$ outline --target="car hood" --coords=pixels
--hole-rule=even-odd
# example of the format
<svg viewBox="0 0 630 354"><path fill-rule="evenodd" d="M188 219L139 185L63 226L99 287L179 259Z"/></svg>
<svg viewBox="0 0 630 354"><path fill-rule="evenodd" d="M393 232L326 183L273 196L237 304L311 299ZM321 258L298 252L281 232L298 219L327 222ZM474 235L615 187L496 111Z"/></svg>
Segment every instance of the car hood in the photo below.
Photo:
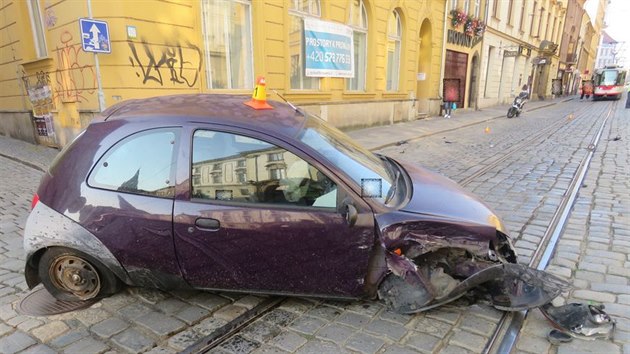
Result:
<svg viewBox="0 0 630 354"><path fill-rule="evenodd" d="M396 160L405 170L410 178L412 185L411 196L407 204L399 210L406 212L434 216L447 219L454 219L494 227L501 232L506 233L503 225L493 210L476 196L465 190L455 182L448 178L411 163Z"/></svg>

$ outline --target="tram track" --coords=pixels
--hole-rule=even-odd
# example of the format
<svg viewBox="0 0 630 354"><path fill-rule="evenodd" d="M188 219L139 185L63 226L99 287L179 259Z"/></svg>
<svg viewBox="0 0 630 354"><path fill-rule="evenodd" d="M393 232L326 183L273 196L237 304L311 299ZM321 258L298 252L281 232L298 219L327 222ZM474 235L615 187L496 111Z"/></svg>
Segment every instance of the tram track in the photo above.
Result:
<svg viewBox="0 0 630 354"><path fill-rule="evenodd" d="M568 214L588 167L588 163L600 139L603 128L616 105L611 105L605 118L590 146L588 161L581 164L565 194L572 198L564 198L553 219L548 230L545 234L529 265L538 269L544 269L549 260ZM498 167L504 162L534 143L542 141L554 135L561 129L589 115L597 106L592 104L578 112L576 116L570 118L566 116L541 129L537 133L510 146L504 150L479 162L482 167L457 182L464 187L492 170ZM245 327L283 304L289 298L274 296L265 299L256 306L207 336L203 338L181 352L186 354L203 353L210 351L240 332ZM504 313L483 350L483 354L496 353L510 353L515 344L527 313L523 311L514 313L508 312ZM545 260L541 262L543 255Z"/></svg>

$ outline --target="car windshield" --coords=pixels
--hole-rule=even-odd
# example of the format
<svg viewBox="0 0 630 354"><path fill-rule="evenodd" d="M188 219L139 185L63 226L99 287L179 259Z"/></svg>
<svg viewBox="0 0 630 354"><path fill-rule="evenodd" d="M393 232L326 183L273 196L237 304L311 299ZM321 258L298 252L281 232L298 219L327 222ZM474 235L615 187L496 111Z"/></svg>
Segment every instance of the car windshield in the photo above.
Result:
<svg viewBox="0 0 630 354"><path fill-rule="evenodd" d="M385 204L389 203L397 189L391 185L396 186L399 173L397 168L385 158L380 157L360 146L342 132L337 129L326 124L320 119L307 115L307 120L303 130L297 138L317 151L332 164L347 174L356 182L360 189L362 197L373 198Z"/></svg>

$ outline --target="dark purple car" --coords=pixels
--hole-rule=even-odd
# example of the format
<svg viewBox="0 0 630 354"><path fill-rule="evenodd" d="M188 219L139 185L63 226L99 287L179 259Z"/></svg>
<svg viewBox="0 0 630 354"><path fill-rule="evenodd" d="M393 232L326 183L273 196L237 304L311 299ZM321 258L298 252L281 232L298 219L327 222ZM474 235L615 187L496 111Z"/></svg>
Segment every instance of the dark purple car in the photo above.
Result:
<svg viewBox="0 0 630 354"><path fill-rule="evenodd" d="M518 309L541 305L560 292L549 275L516 264L516 256L502 223L487 205L448 179L414 165L369 152L321 120L283 103L272 102L273 110L255 110L243 104L247 97L228 95L182 95L127 101L109 108L61 152L42 179L25 229L26 279L30 288L41 282L59 300L84 300L115 293L122 284L170 289L189 288L341 298L382 298L397 311L411 313L449 302L472 289L485 289L497 308Z"/></svg>

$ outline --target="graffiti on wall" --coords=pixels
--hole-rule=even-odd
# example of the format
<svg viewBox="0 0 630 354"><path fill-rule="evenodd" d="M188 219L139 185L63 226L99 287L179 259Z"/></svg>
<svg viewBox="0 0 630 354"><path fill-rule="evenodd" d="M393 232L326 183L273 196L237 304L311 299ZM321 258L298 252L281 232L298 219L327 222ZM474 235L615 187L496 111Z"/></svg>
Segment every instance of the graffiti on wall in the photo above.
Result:
<svg viewBox="0 0 630 354"><path fill-rule="evenodd" d="M56 98L66 101L83 102L89 101L87 95L94 94L97 86L96 77L93 65L88 62L88 54L83 51L80 44L73 44L73 37L70 32L65 31L60 35L61 47L57 46L57 69L55 73L56 84L55 89Z"/></svg>
<svg viewBox="0 0 630 354"><path fill-rule="evenodd" d="M138 50L135 43L131 42L129 44L131 54L129 57L132 67L137 68L136 75L143 80L142 83L145 84L150 81L156 82L162 86L164 85L164 77L171 81L173 85L185 85L192 88L197 82L201 68L202 62L201 50L193 44L188 42L186 48L180 45L168 46L153 47L146 42L142 42L142 48Z"/></svg>

